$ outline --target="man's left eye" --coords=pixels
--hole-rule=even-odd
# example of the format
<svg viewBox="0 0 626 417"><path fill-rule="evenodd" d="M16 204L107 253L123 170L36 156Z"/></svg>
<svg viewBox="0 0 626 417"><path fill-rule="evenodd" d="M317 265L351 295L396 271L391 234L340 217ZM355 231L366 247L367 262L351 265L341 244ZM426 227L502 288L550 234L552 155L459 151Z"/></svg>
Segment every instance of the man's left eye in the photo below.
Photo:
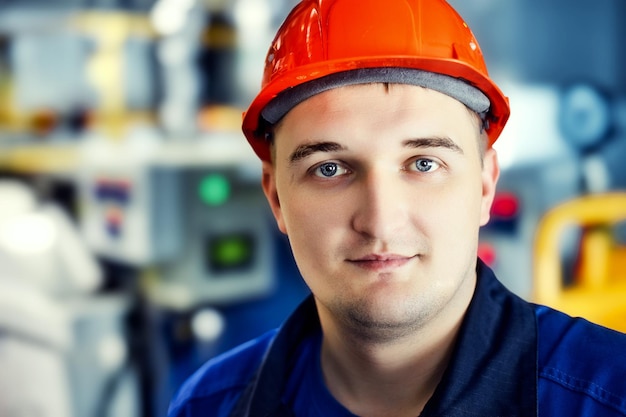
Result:
<svg viewBox="0 0 626 417"><path fill-rule="evenodd" d="M436 170L440 168L440 164L434 160L423 158L419 158L413 162L411 168L416 171L423 172L431 172Z"/></svg>

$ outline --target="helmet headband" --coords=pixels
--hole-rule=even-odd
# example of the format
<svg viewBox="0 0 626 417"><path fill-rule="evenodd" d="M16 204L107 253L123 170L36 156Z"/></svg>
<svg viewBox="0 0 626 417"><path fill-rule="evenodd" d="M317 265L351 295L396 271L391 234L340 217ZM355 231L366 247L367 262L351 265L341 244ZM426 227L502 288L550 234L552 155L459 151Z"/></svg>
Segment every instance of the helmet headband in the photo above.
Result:
<svg viewBox="0 0 626 417"><path fill-rule="evenodd" d="M490 100L484 93L463 80L446 75L417 69L394 67L379 67L377 68L363 68L335 73L284 90L268 103L261 112L262 118L271 125L276 123L298 104L315 95L325 91L344 86L360 84L380 83L405 84L419 86L433 90L449 96L457 100L482 117L490 110Z"/></svg>

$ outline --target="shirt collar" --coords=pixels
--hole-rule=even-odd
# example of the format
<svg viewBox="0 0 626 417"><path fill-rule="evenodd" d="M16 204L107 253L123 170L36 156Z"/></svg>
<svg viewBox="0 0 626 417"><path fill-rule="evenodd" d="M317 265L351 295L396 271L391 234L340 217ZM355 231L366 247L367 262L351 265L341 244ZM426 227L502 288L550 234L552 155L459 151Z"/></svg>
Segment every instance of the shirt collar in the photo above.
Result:
<svg viewBox="0 0 626 417"><path fill-rule="evenodd" d="M479 260L477 268L478 279L476 289L458 336L457 343L446 372L432 397L420 416L472 417L481 416L524 417L537 416L537 380L536 325L534 313L530 305L506 289L496 278L492 271ZM297 359L293 357L300 341L313 331L319 331L320 325L313 297L309 296L284 324L273 342L246 395L247 411L246 416L262 416L289 415L280 401L292 365Z"/></svg>
<svg viewBox="0 0 626 417"><path fill-rule="evenodd" d="M422 413L422 417L439 416L455 417L486 416L537 416L537 336L535 316L531 305L506 289L496 278L491 269L479 261L477 268L478 279L475 293L461 328L453 355L441 382Z"/></svg>

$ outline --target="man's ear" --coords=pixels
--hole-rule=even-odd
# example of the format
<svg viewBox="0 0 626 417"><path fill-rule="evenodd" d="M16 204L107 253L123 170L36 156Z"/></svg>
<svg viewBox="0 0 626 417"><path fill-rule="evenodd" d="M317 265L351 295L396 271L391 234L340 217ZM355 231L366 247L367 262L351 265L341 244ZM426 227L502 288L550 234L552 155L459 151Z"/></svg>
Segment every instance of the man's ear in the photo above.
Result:
<svg viewBox="0 0 626 417"><path fill-rule="evenodd" d="M283 217L279 198L276 186L276 181L275 166L271 163L263 160L262 171L262 187L276 221L279 229L282 233L286 234L286 229Z"/></svg>
<svg viewBox="0 0 626 417"><path fill-rule="evenodd" d="M495 195L497 183L500 172L496 151L492 148L486 150L483 160L482 177L482 198L480 224L482 227L489 221L491 208Z"/></svg>

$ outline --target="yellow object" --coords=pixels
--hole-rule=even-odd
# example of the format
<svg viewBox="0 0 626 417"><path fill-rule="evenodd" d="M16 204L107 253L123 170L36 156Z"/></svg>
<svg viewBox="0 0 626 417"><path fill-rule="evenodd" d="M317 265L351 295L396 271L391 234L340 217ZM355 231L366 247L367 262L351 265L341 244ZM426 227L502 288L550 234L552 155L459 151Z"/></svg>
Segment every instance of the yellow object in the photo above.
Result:
<svg viewBox="0 0 626 417"><path fill-rule="evenodd" d="M72 23L73 27L92 36L96 42L95 51L86 68L88 78L99 95L99 104L95 112L94 122L102 124L106 133L113 138L123 138L128 120L126 116L128 111L124 89L125 65L124 46L128 39L133 36L151 39L156 35L147 16L122 12L100 12L85 12L76 16Z"/></svg>
<svg viewBox="0 0 626 417"><path fill-rule="evenodd" d="M548 211L538 226L534 251L534 266L533 301L553 307L573 316L580 316L594 322L626 333L626 246L615 241L612 231L615 225L626 220L626 194L617 192L584 196L559 205ZM559 248L565 229L572 226L579 226L582 231L580 254L571 285L564 285Z"/></svg>
<svg viewBox="0 0 626 417"><path fill-rule="evenodd" d="M74 174L79 162L79 153L75 144L67 144L45 145L32 145L7 148L0 147L0 169L17 174L23 174L28 175L37 174L56 175L65 176Z"/></svg>

